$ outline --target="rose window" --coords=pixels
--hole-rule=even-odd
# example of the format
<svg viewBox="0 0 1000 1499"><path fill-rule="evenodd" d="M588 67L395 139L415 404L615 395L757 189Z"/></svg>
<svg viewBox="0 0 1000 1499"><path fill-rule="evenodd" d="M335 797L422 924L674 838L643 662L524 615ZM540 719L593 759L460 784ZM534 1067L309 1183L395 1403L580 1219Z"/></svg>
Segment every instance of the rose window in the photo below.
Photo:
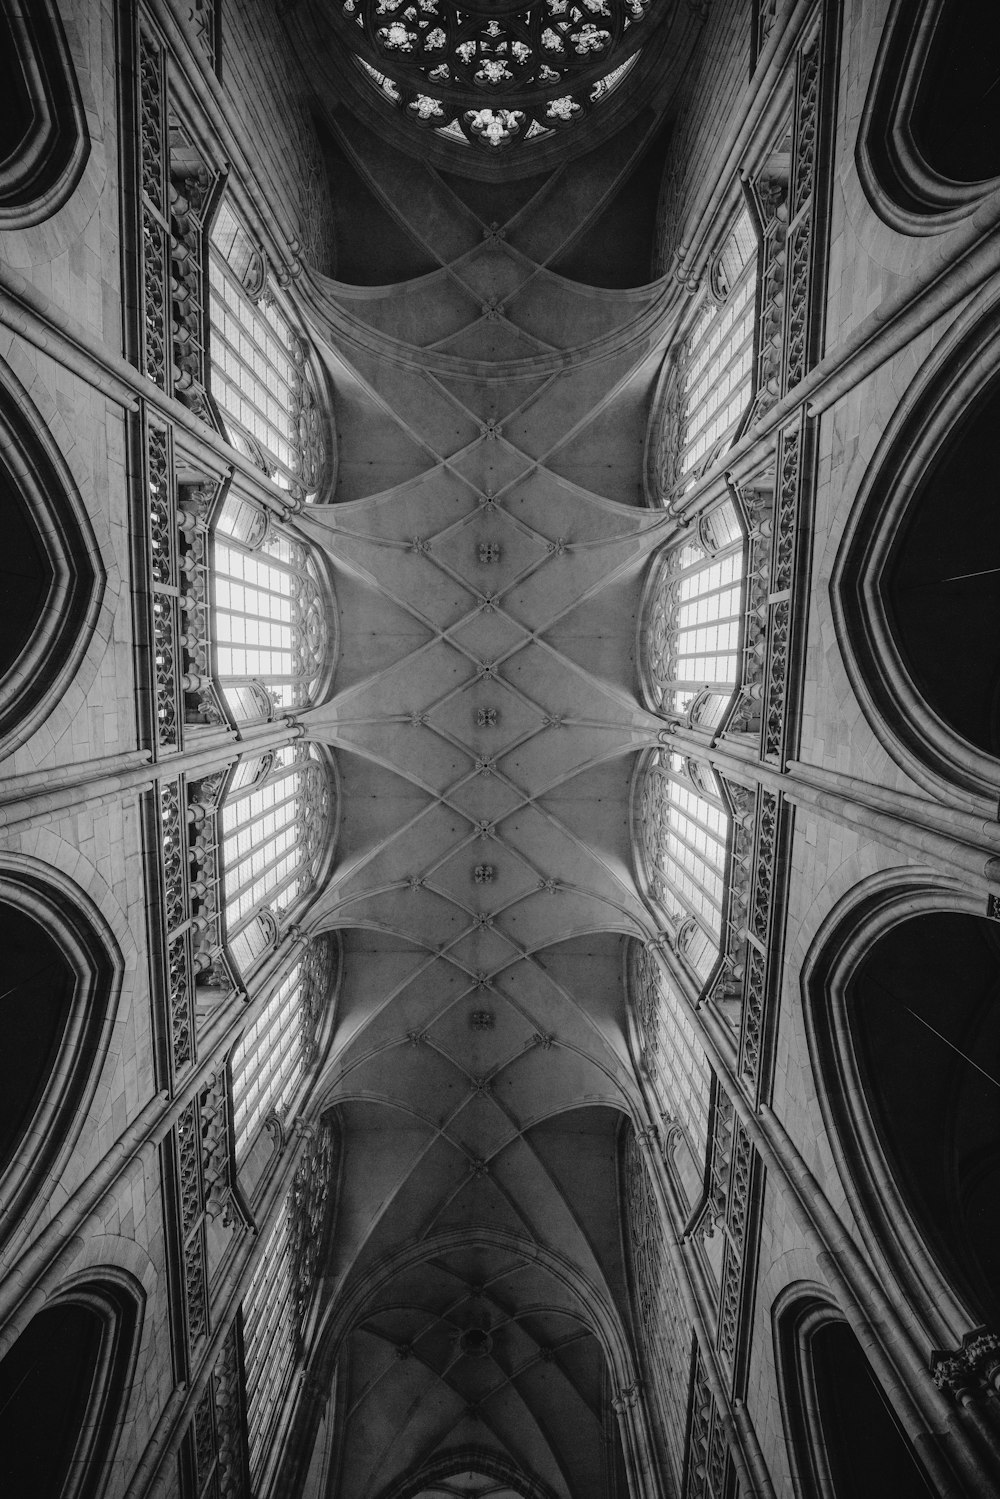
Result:
<svg viewBox="0 0 1000 1499"><path fill-rule="evenodd" d="M370 83L415 123L464 144L477 144L493 150L553 133L577 122L606 97L630 69L651 26L652 0L529 0L528 5L502 0L470 0L460 8L451 0L339 0L332 13L338 30L350 46Z"/></svg>

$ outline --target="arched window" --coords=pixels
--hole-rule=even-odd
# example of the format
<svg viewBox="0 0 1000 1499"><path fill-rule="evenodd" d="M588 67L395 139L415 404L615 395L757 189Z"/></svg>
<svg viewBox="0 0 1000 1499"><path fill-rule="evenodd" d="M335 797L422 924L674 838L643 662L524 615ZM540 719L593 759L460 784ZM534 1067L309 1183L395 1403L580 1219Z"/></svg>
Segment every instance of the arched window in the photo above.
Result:
<svg viewBox="0 0 1000 1499"><path fill-rule="evenodd" d="M720 944L730 818L717 778L709 766L688 760L675 752L657 749L638 765L635 841L644 885L651 899L671 920L678 947L695 974L706 982L717 960Z"/></svg>
<svg viewBox="0 0 1000 1499"><path fill-rule="evenodd" d="M302 743L238 762L221 810L221 827L226 939L236 964L243 972L272 942L275 924L310 887L328 850L334 801L330 767L317 750Z"/></svg>
<svg viewBox="0 0 1000 1499"><path fill-rule="evenodd" d="M22 1210L34 1202L39 1182L71 1144L83 1122L86 1102L98 1076L98 1064L112 1033L111 999L115 965L103 944L62 891L51 890L19 871L0 877L0 942L4 956L3 982L0 986L0 1021L4 1042L0 1050L0 1196L4 1204L4 1229L15 1228Z"/></svg>
<svg viewBox="0 0 1000 1499"><path fill-rule="evenodd" d="M319 1125L309 1144L292 1186L266 1242L242 1304L250 1474L255 1493L269 1455L295 1366L301 1356L303 1326L308 1314L317 1265L328 1228L330 1193L336 1162L337 1145L334 1122L327 1116Z"/></svg>
<svg viewBox="0 0 1000 1499"><path fill-rule="evenodd" d="M715 259L712 275L712 295L706 296L690 330L675 356L653 418L659 427L653 436L653 483L658 504L677 503L719 453L736 438L750 402L754 378L754 328L756 305L757 236L750 210L745 206Z"/></svg>
<svg viewBox="0 0 1000 1499"><path fill-rule="evenodd" d="M90 153L90 139L76 75L59 16L53 0L31 0L30 4L0 6L0 90L5 104L0 116L0 230L27 227L47 219L65 203L77 185Z"/></svg>
<svg viewBox="0 0 1000 1499"><path fill-rule="evenodd" d="M989 0L932 0L915 11L903 0L897 0L889 16L873 73L859 134L858 163L861 178L877 211L905 233L942 231L974 207L1000 176L1000 109L993 52L981 42L995 16Z"/></svg>
<svg viewBox="0 0 1000 1499"><path fill-rule="evenodd" d="M297 1088L308 1067L315 1061L334 982L336 952L331 937L321 937L311 943L306 953L281 979L257 1020L244 1033L234 1053L231 1065L235 1151L238 1162L246 1155L265 1118L274 1113L286 1121Z"/></svg>
<svg viewBox="0 0 1000 1499"><path fill-rule="evenodd" d="M266 263L228 202L223 200L211 226L209 255L211 387L230 441L283 488L302 500L313 494L319 486L326 458L323 424L309 376L307 348L268 288Z"/></svg>
<svg viewBox="0 0 1000 1499"><path fill-rule="evenodd" d="M138 1310L137 1299L117 1283L87 1285L65 1294L34 1317L0 1365L0 1471L6 1492L41 1499L90 1499L102 1491L116 1442L135 1357Z"/></svg>
<svg viewBox="0 0 1000 1499"><path fill-rule="evenodd" d="M327 600L317 566L305 545L278 529L270 527L261 511L246 501L230 495L223 504L216 525L213 548L214 620L217 671L229 708L239 721L268 716L274 708L291 710L309 704L327 661L329 629Z"/></svg>
<svg viewBox="0 0 1000 1499"><path fill-rule="evenodd" d="M621 1195L632 1302L652 1410L677 1492L681 1489L692 1337L672 1260L666 1246L662 1224L649 1175L633 1130L629 1128L624 1139L621 1161Z"/></svg>
<svg viewBox="0 0 1000 1499"><path fill-rule="evenodd" d="M819 1299L802 1297L800 1288L794 1288L777 1304L775 1324L779 1381L786 1430L792 1454L797 1499L881 1499L890 1494L896 1499L930 1499L937 1491L924 1474L907 1437L851 1328L830 1304Z"/></svg>
<svg viewBox="0 0 1000 1499"><path fill-rule="evenodd" d="M652 705L665 714L683 715L711 729L720 726L739 679L745 543L743 529L734 503L727 498L700 519L697 538L670 548L656 565L650 582L643 665L648 675Z"/></svg>
<svg viewBox="0 0 1000 1499"><path fill-rule="evenodd" d="M629 994L636 1025L640 1065L652 1084L664 1116L676 1123L675 1163L690 1204L694 1204L701 1189L707 1148L710 1085L711 1075L708 1061L685 1007L655 956L636 940L629 943L627 961Z"/></svg>
<svg viewBox="0 0 1000 1499"><path fill-rule="evenodd" d="M104 593L104 580L95 567L98 546L85 511L61 456L47 438L45 424L19 385L4 372L0 382L0 500L5 522L3 558L0 564L0 738L6 750L23 741L67 689L90 640Z"/></svg>

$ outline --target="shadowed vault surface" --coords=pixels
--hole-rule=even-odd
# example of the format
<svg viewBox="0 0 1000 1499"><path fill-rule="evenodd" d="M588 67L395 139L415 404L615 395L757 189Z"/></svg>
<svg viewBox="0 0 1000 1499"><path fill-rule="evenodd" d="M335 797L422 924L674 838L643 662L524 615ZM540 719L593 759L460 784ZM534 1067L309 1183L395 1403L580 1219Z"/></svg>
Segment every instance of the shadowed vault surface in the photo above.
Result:
<svg viewBox="0 0 1000 1499"><path fill-rule="evenodd" d="M534 184L499 222L487 188L467 194L342 121L339 146L369 191L439 266L414 280L379 288L313 279L314 329L335 390L340 462L336 504L310 507L300 520L332 564L342 624L335 698L303 715L311 734L338 750L343 809L336 868L310 919L311 930L340 930L346 962L324 1098L339 1106L345 1141L334 1259L327 1269L323 1339L331 1379L336 1352L343 1495L399 1494L429 1462L453 1485L455 1453L476 1449L474 1492L594 1497L607 1493L622 1462L615 1401L635 1383L620 1235L618 1129L634 1098L625 1037L622 935L655 935L632 874L629 799L636 752L656 743L664 723L639 703L635 662L638 604L644 566L672 522L643 503L646 408L667 336L662 283L619 292L572 282L546 268L571 242L585 249L587 224L612 208L642 140L626 133L580 166Z"/></svg>

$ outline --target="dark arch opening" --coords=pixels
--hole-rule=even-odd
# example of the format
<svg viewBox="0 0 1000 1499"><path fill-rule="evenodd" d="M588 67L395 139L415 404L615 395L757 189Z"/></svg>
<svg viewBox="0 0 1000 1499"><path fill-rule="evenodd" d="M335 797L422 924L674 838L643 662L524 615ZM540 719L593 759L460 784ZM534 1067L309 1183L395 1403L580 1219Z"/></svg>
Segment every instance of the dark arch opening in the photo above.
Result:
<svg viewBox="0 0 1000 1499"><path fill-rule="evenodd" d="M935 1493L916 1461L909 1444L853 1332L845 1321L826 1320L813 1332L809 1344L820 1440L834 1494L840 1499L925 1499Z"/></svg>
<svg viewBox="0 0 1000 1499"><path fill-rule="evenodd" d="M83 1431L99 1367L104 1323L96 1308L69 1301L38 1313L0 1366L0 1478L9 1494L32 1495L36 1499L60 1499Z"/></svg>
<svg viewBox="0 0 1000 1499"><path fill-rule="evenodd" d="M967 1296L981 1321L994 1322L1000 1312L1000 1048L1000 927L987 919L960 912L941 911L913 917L894 926L874 943L855 971L846 990L848 1021L866 1096L891 1170L924 1238L946 1277Z"/></svg>
<svg viewBox="0 0 1000 1499"><path fill-rule="evenodd" d="M995 378L950 434L919 485L886 565L883 587L900 652L914 682L929 705L955 732L987 754L1000 754L1000 529L996 524L994 494L986 479L994 465L995 436L1000 420L1000 379Z"/></svg>
<svg viewBox="0 0 1000 1499"><path fill-rule="evenodd" d="M30 4L0 8L0 81L5 108L0 113L0 223L10 227L26 227L54 213L74 189L88 158L90 142L74 67L59 18L50 0L31 0Z"/></svg>
<svg viewBox="0 0 1000 1499"><path fill-rule="evenodd" d="M0 902L0 949L4 953L3 976L0 980L0 1032L4 1039L0 1051L0 1173L10 1164L37 1110L56 1061L69 1018L76 978L59 945L39 922L19 908Z"/></svg>
<svg viewBox="0 0 1000 1499"><path fill-rule="evenodd" d="M1000 70L996 49L985 42L997 20L994 0L945 0L921 72L910 123L914 142L928 166L943 177L959 183L976 183L1000 175ZM907 26L913 27L912 11L906 18Z"/></svg>
<svg viewBox="0 0 1000 1499"><path fill-rule="evenodd" d="M73 672L82 661L100 612L106 581L100 568L98 544L70 474L26 393L4 369L0 369L0 500L5 520L3 558L0 562L0 733L6 751L24 740L67 690Z"/></svg>
<svg viewBox="0 0 1000 1499"><path fill-rule="evenodd" d="M105 1278L65 1293L33 1318L0 1364L0 1487L3 1493L40 1499L93 1499L102 1489L121 1427L125 1399L134 1371L142 1292L120 1271L108 1271Z"/></svg>
<svg viewBox="0 0 1000 1499"><path fill-rule="evenodd" d="M0 503L4 516L4 543L0 566L0 594L4 602L0 616L0 682L15 666L34 635L47 599L55 583L55 574L45 549L36 523L25 503L19 487L5 468L0 467Z"/></svg>

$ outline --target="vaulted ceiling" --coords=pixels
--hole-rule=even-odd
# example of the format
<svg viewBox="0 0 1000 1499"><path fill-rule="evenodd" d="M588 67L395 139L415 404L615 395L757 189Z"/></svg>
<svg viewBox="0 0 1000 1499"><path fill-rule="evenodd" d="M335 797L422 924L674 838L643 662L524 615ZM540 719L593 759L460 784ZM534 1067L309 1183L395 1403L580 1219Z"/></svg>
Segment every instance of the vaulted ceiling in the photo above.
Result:
<svg viewBox="0 0 1000 1499"><path fill-rule="evenodd" d="M378 232L370 254L391 284L308 277L309 318L333 391L340 461L335 498L299 518L330 564L339 610L339 652L333 700L303 715L311 734L337 750L342 804L336 863L309 926L342 934L344 967L323 1101L338 1108L344 1143L334 1248L325 1272L317 1370L327 1379L339 1358L338 1441L342 1499L433 1493L469 1472L463 1491L601 1499L622 1462L611 1400L635 1381L619 1211L618 1139L623 1116L638 1113L638 1093L628 1053L622 939L656 932L632 872L629 793L637 759L664 727L641 701L636 660L643 578L674 522L644 501L644 453L650 398L671 332L674 305L663 281L616 288L603 267L616 236L650 237L627 186L651 137L649 123L629 126L583 159L503 190L418 165L343 111L332 121L331 156L358 212L351 264L364 258L364 232ZM581 281L554 271L572 253Z"/></svg>

